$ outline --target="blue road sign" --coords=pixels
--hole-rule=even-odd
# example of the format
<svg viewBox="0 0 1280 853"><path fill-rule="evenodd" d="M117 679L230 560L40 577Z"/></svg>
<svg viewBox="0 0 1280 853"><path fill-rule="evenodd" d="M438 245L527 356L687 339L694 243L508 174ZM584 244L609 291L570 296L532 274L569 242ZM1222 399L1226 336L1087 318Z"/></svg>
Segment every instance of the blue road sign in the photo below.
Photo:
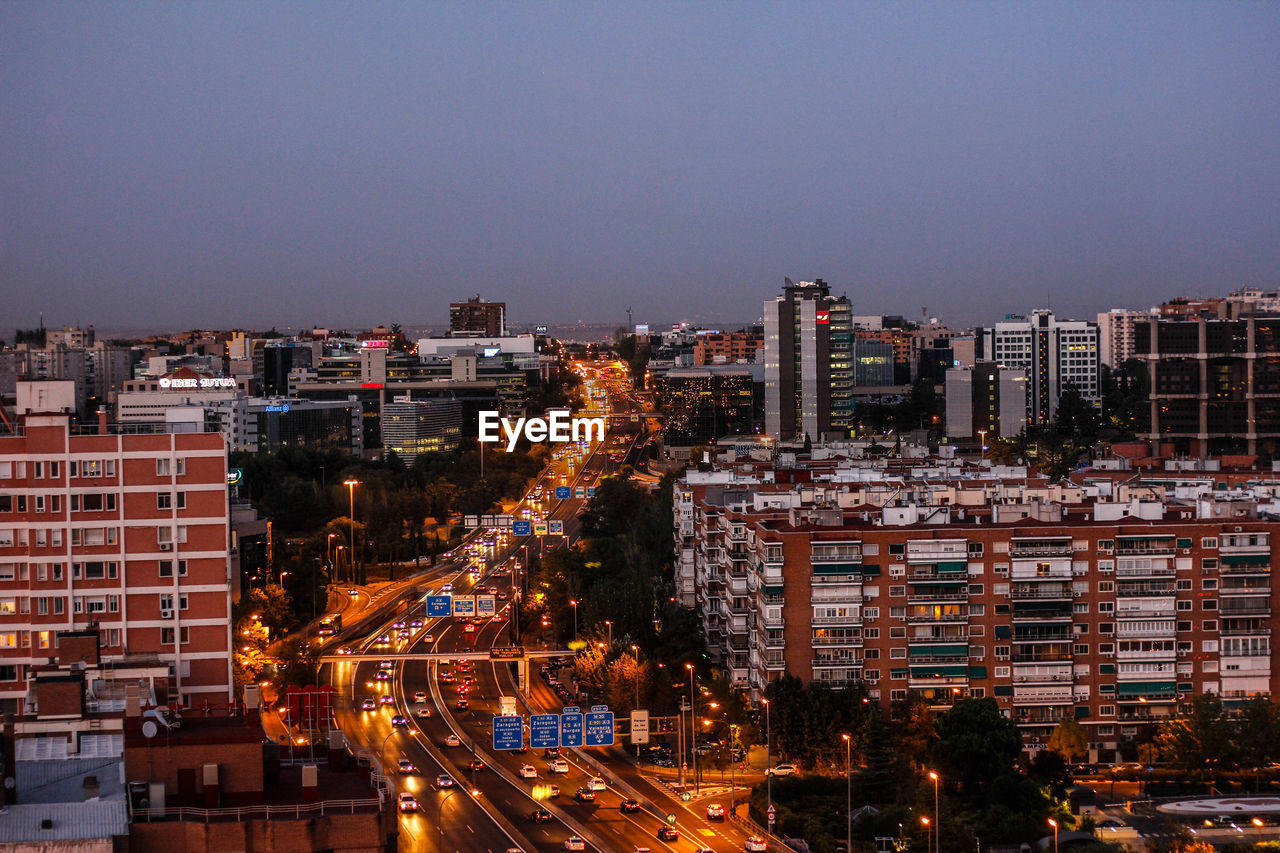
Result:
<svg viewBox="0 0 1280 853"><path fill-rule="evenodd" d="M530 747L536 749L555 748L559 746L559 724L560 716L555 714L530 715Z"/></svg>
<svg viewBox="0 0 1280 853"><path fill-rule="evenodd" d="M496 611L496 605L495 596L491 595L481 595L476 597L476 616L493 616Z"/></svg>
<svg viewBox="0 0 1280 853"><path fill-rule="evenodd" d="M560 715L560 747L583 747L583 736L584 716L578 713Z"/></svg>
<svg viewBox="0 0 1280 853"><path fill-rule="evenodd" d="M586 489L586 494L587 498L591 498L595 497L596 493L596 486L588 486Z"/></svg>
<svg viewBox="0 0 1280 853"><path fill-rule="evenodd" d="M548 521L548 535L563 535L563 521Z"/></svg>
<svg viewBox="0 0 1280 853"><path fill-rule="evenodd" d="M571 489L567 486L557 486L555 490L555 495L556 499L569 499L571 495Z"/></svg>
<svg viewBox="0 0 1280 853"><path fill-rule="evenodd" d="M446 617L451 615L451 596L445 595L432 595L427 597L427 617Z"/></svg>
<svg viewBox="0 0 1280 853"><path fill-rule="evenodd" d="M593 711L585 715L585 746L610 746L614 744L614 716L612 712L604 711Z"/></svg>
<svg viewBox="0 0 1280 853"><path fill-rule="evenodd" d="M524 536L531 535L532 526L530 521L526 520L513 521L513 534L516 536Z"/></svg>
<svg viewBox="0 0 1280 853"><path fill-rule="evenodd" d="M523 717L518 715L512 716L494 716L493 721L493 750L515 750L523 747Z"/></svg>

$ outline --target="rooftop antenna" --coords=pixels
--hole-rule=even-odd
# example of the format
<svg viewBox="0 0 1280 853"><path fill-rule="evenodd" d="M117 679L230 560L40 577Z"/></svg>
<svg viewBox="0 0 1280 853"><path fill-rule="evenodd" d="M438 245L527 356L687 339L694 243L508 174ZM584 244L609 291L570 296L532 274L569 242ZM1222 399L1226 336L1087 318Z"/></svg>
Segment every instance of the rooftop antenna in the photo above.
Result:
<svg viewBox="0 0 1280 853"><path fill-rule="evenodd" d="M629 306L627 309L627 327L628 331L632 331L634 329L632 315L632 310Z"/></svg>

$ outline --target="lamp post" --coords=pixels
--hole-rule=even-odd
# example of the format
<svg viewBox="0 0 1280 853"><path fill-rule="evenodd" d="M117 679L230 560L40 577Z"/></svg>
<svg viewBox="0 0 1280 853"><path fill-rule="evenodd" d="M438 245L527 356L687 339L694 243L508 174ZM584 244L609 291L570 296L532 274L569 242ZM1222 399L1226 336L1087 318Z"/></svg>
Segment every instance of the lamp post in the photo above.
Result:
<svg viewBox="0 0 1280 853"><path fill-rule="evenodd" d="M360 484L360 481L353 479L347 479L343 484L347 486L349 491L349 517L350 521L349 530L349 539L351 563L352 575L353 582L355 578L354 567L355 569L354 526L354 487Z"/></svg>
<svg viewBox="0 0 1280 853"><path fill-rule="evenodd" d="M1052 826L1054 834L1054 853L1058 853L1058 832L1059 830L1058 823L1054 818L1049 818L1048 821L1049 825Z"/></svg>
<svg viewBox="0 0 1280 853"><path fill-rule="evenodd" d="M765 697L762 701L764 705L766 713L766 790L769 813L772 813L771 783L773 775L771 761L771 735L770 702ZM772 830L771 824L769 829Z"/></svg>
<svg viewBox="0 0 1280 853"><path fill-rule="evenodd" d="M934 771L929 771L929 778L933 781L935 790L935 807L933 820L935 836L935 848L940 851L940 826L939 803L939 784L940 778L938 773Z"/></svg>
<svg viewBox="0 0 1280 853"><path fill-rule="evenodd" d="M612 651L612 626L613 624L611 620L604 620L608 630L608 642L609 650Z"/></svg>
<svg viewBox="0 0 1280 853"><path fill-rule="evenodd" d="M988 430L984 429L980 429L977 431L980 438L980 459L985 459L986 445L986 437Z"/></svg>
<svg viewBox="0 0 1280 853"><path fill-rule="evenodd" d="M574 633L574 642L576 643L578 639L578 630L577 613L578 599L571 599L569 603L571 604L573 611Z"/></svg>
<svg viewBox="0 0 1280 853"><path fill-rule="evenodd" d="M932 849L932 842L933 836L930 827L930 819L926 816L921 816L920 821L926 832L926 849L927 853L931 853Z"/></svg>
<svg viewBox="0 0 1280 853"><path fill-rule="evenodd" d="M700 793L700 781L698 777L696 760L697 756L696 749L696 704L694 694L694 668L692 663L686 663L685 666L689 676L690 698L690 741L689 745L691 756L691 763L695 784L695 791Z"/></svg>
<svg viewBox="0 0 1280 853"><path fill-rule="evenodd" d="M639 709L640 703L640 683L641 673L640 666L638 645L633 643L630 647L635 661L636 672L635 681L635 699L633 709Z"/></svg>
<svg viewBox="0 0 1280 853"><path fill-rule="evenodd" d="M846 768L847 790L846 815L847 820L846 833L846 853L852 853L851 848L851 825L852 821L851 808L851 744L852 740L848 732L841 735L846 747Z"/></svg>

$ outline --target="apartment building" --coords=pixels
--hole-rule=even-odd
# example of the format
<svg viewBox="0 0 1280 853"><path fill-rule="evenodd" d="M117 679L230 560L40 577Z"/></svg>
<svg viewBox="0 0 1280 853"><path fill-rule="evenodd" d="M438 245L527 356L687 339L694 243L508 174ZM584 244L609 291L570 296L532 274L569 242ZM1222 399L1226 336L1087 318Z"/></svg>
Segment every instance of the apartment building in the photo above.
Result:
<svg viewBox="0 0 1280 853"><path fill-rule="evenodd" d="M1093 758L1110 759L1121 740L1176 710L1191 694L1214 691L1229 704L1276 689L1270 642L1273 585L1275 482L1265 497L1231 501L1227 512L1211 494L1190 500L1144 500L1157 486L1055 486L1033 479L869 482L773 482L784 473L756 465L749 474L729 479L692 472L676 486L677 570L681 596L698 608L709 649L736 685L756 692L784 673L840 685L862 682L883 706L914 692L941 710L963 696L992 697L1020 727L1031 750L1043 745L1058 722L1071 717L1086 727Z"/></svg>
<svg viewBox="0 0 1280 853"><path fill-rule="evenodd" d="M153 653L171 670L166 702L228 701L231 690L230 607L226 442L218 432L117 434L104 424L93 434L84 434L69 422L75 393L71 382L18 383L18 424L12 432L0 433L0 706L13 711L26 692L27 671L54 658L57 633L98 628L104 661Z"/></svg>
<svg viewBox="0 0 1280 853"><path fill-rule="evenodd" d="M754 328L728 333L698 333L693 343L693 365L698 366L755 362L764 346L763 327Z"/></svg>

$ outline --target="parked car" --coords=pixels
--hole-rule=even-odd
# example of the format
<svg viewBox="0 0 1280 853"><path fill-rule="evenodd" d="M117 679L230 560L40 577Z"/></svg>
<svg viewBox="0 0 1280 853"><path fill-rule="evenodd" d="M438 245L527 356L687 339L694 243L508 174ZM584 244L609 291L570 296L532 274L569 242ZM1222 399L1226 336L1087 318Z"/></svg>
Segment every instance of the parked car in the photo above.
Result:
<svg viewBox="0 0 1280 853"><path fill-rule="evenodd" d="M797 773L797 768L792 764L779 764L768 771L770 775L777 776L789 776Z"/></svg>

